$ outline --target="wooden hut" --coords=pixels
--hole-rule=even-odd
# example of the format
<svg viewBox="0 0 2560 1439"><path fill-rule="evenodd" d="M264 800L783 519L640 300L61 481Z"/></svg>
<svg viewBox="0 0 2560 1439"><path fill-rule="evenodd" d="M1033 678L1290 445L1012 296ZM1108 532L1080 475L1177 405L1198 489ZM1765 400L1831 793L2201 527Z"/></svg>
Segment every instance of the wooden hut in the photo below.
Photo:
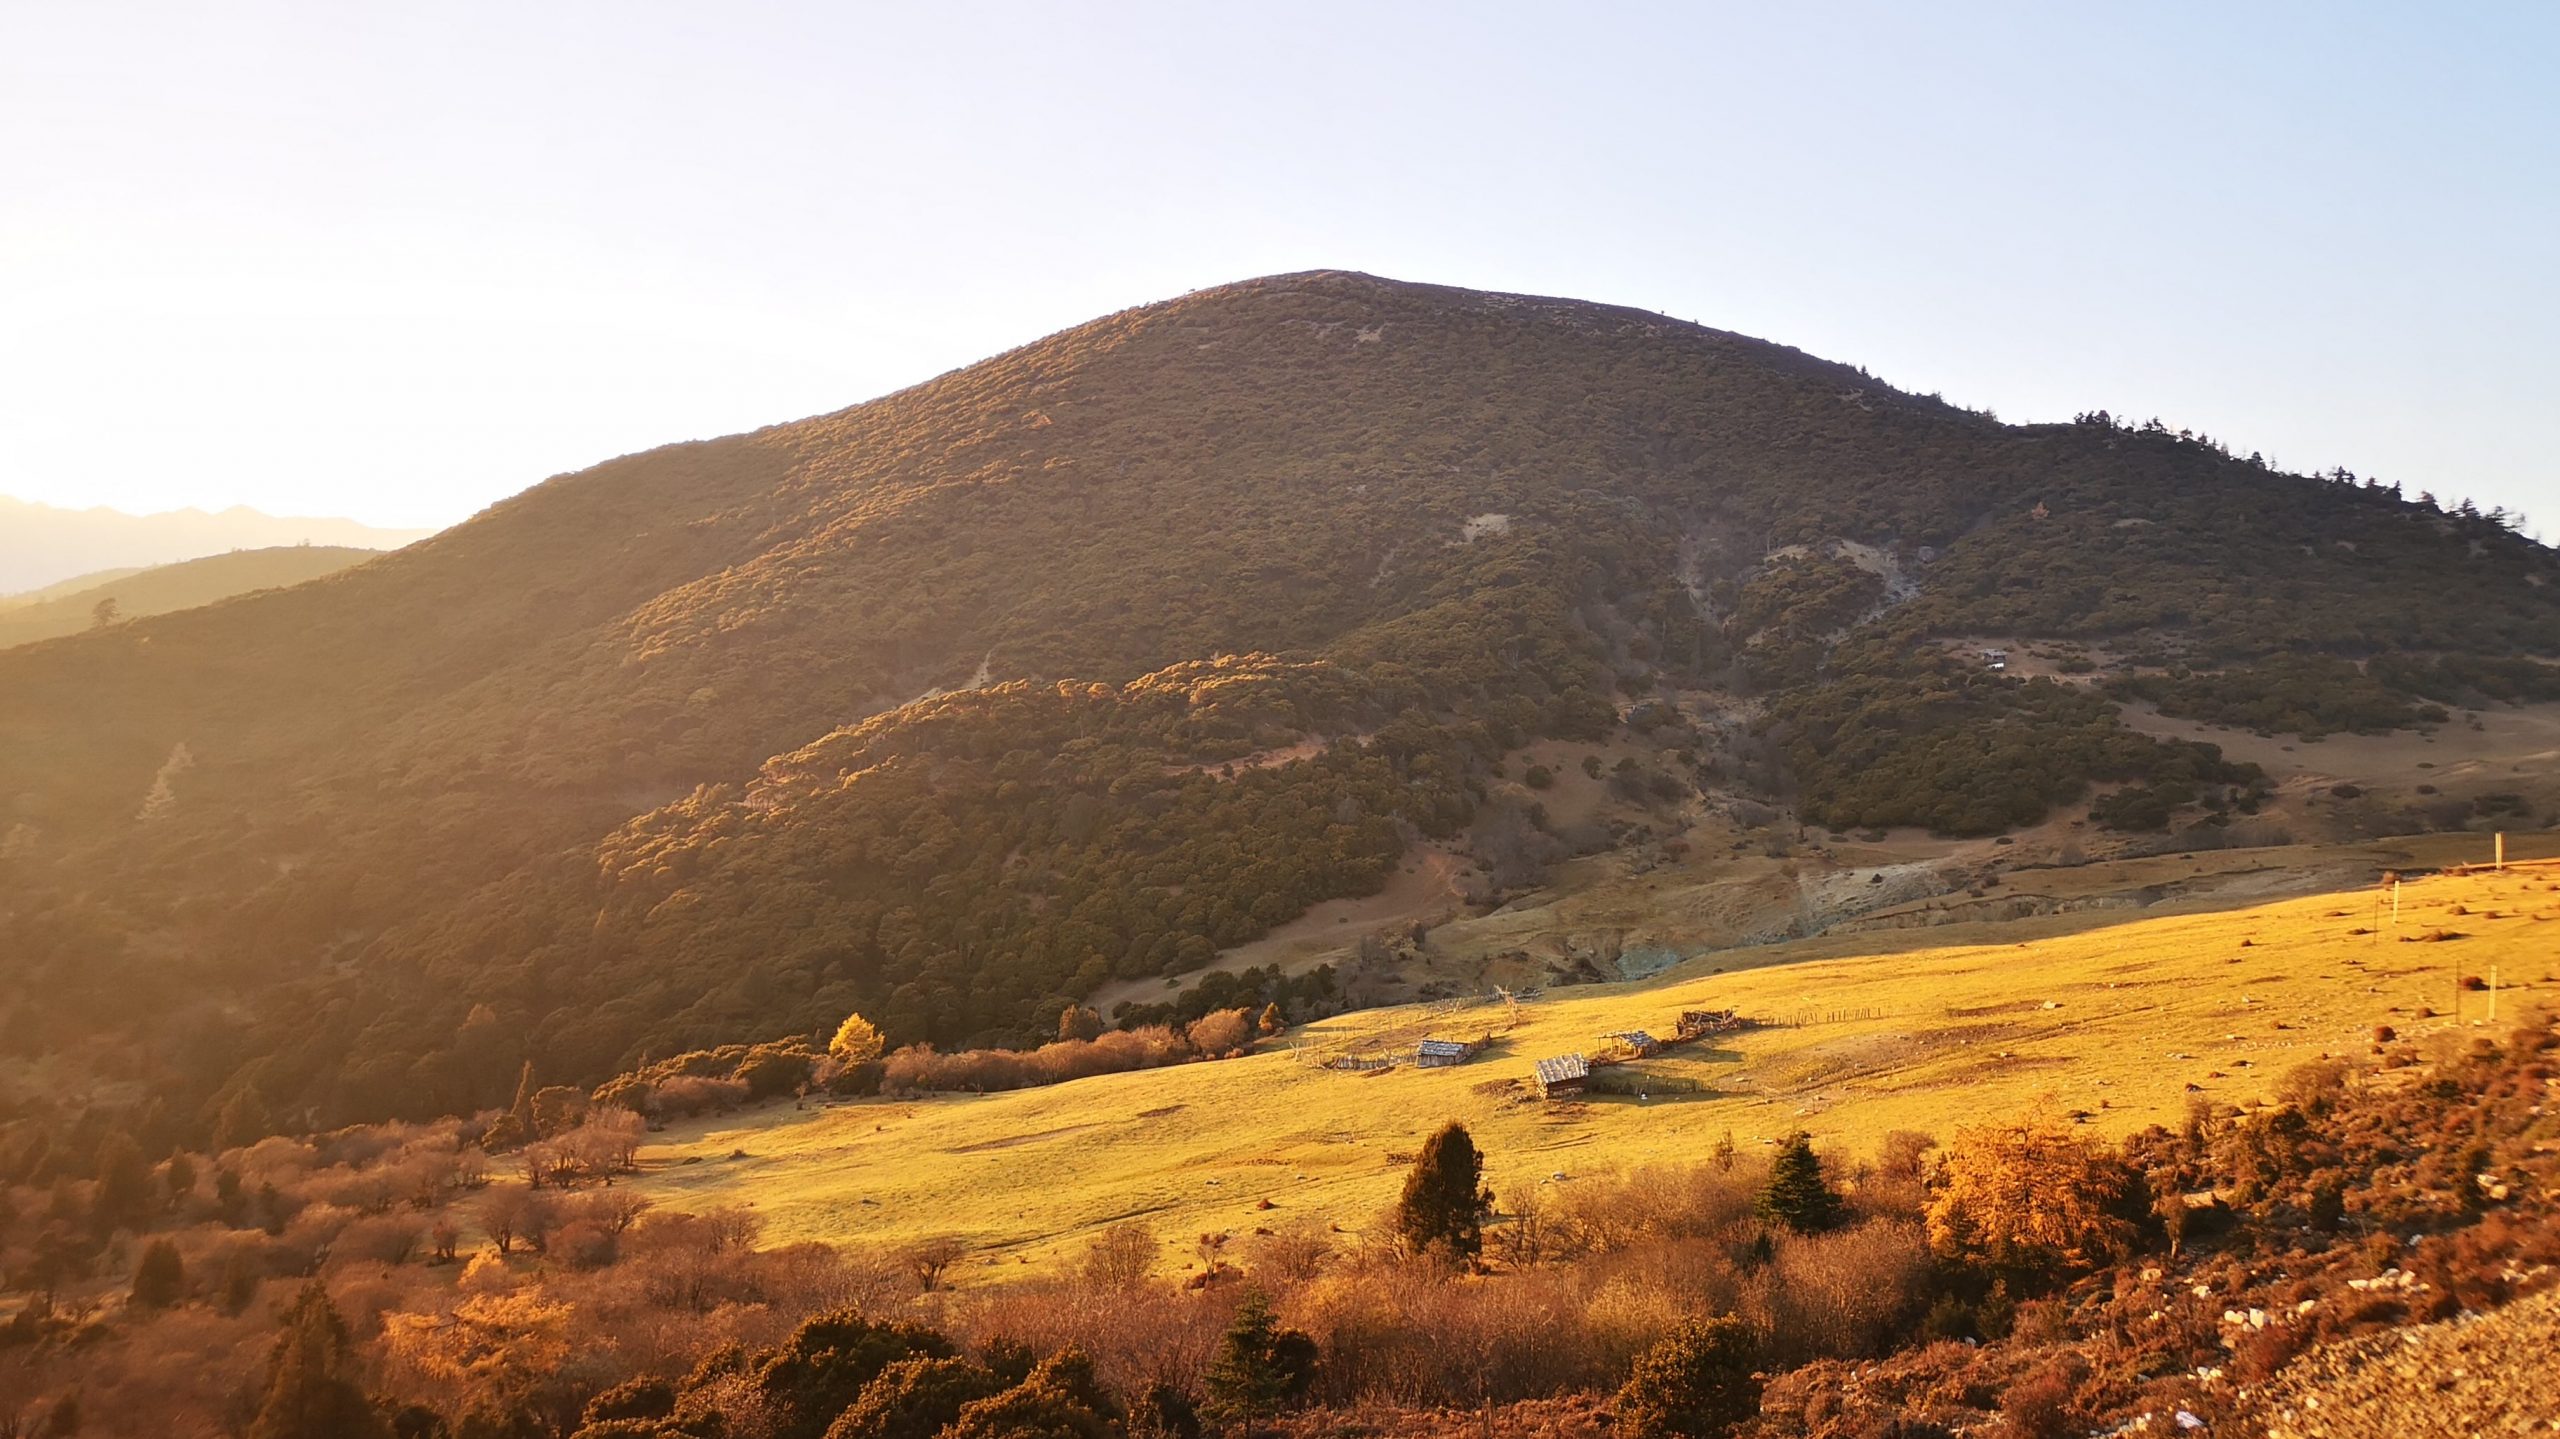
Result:
<svg viewBox="0 0 2560 1439"><path fill-rule="evenodd" d="M1536 1061L1535 1080L1542 1098L1553 1099L1579 1095L1584 1091L1589 1075L1588 1063L1580 1053Z"/></svg>
<svg viewBox="0 0 2560 1439"><path fill-rule="evenodd" d="M1484 1039L1465 1041L1431 1038L1423 1038L1416 1047L1414 1062L1418 1068L1452 1067L1466 1062L1482 1050L1488 1042Z"/></svg>
<svg viewBox="0 0 2560 1439"><path fill-rule="evenodd" d="M1711 1034L1729 1032L1742 1028L1742 1022L1733 1009L1706 1011L1685 1011L1680 1015L1677 1031L1678 1037L1685 1040Z"/></svg>
<svg viewBox="0 0 2560 1439"><path fill-rule="evenodd" d="M1660 1042L1644 1030L1631 1030L1602 1036L1603 1041L1611 1041L1623 1046L1637 1057L1649 1056L1660 1048Z"/></svg>

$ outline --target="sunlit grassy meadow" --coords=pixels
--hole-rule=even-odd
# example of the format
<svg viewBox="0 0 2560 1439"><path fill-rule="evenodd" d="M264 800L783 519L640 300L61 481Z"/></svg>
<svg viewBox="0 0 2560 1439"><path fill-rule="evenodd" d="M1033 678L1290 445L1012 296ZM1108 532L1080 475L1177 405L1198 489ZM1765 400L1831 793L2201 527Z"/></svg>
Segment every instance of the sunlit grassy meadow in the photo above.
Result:
<svg viewBox="0 0 2560 1439"><path fill-rule="evenodd" d="M2086 917L1931 930L1926 946L1889 951L1922 936L1877 934L1718 953L1641 984L1576 987L1518 1005L1516 1027L1498 1002L1437 1014L1417 1008L1360 1012L1306 1028L1252 1056L979 1097L868 1101L800 1112L787 1104L673 1128L643 1154L645 1191L670 1207L746 1204L766 1217L769 1237L892 1246L952 1234L971 1248L953 1277L978 1284L1074 1263L1100 1228L1134 1218L1182 1251L1195 1234L1315 1224L1369 1230L1425 1134L1450 1118L1467 1123L1488 1155L1488 1180L1499 1193L1662 1161L1702 1160L1728 1131L1745 1152L1801 1126L1824 1148L1861 1158L1894 1128L1937 1134L2051 1101L2108 1136L2181 1117L2193 1092L2230 1105L2261 1100L2304 1061L2370 1053L2377 1024L2421 1042L2451 1029L2459 976L2499 977L2504 1020L2556 987L2560 871L2515 871L2420 880L2407 886L2396 925L2371 889L2089 928ZM1526 1083L1533 1059L1596 1048L1601 1034L1636 1027L1667 1036L1683 1008L1730 1008L1769 1023L1629 1066L1649 1093L1542 1103ZM1460 1068L1353 1074L1314 1067L1324 1053L1402 1045L1424 1032L1466 1037L1491 1029L1499 1036L1486 1054ZM2488 1019L2488 994L2462 994L2463 1023Z"/></svg>

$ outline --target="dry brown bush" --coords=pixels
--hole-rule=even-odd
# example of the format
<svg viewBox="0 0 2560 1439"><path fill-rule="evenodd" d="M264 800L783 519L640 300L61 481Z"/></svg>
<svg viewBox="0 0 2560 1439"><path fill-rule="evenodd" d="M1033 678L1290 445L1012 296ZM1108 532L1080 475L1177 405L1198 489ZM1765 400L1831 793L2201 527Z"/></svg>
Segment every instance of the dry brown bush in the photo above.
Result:
<svg viewBox="0 0 2560 1439"><path fill-rule="evenodd" d="M1099 1075L1165 1066L1199 1057L1200 1051L1166 1027L1154 1026L1107 1032L1090 1041L1072 1039L1053 1042L1032 1050L984 1049L944 1052L924 1043L896 1050L883 1063L881 1087L889 1093L988 1092L1040 1086Z"/></svg>
<svg viewBox="0 0 2560 1439"><path fill-rule="evenodd" d="M682 1118L708 1113L724 1113L743 1105L749 1099L749 1088L744 1081L693 1076L678 1076L660 1082L651 1090L650 1111L660 1118Z"/></svg>
<svg viewBox="0 0 2560 1439"><path fill-rule="evenodd" d="M1134 1222L1123 1222L1105 1231L1089 1247L1082 1274L1087 1283L1102 1290L1127 1290L1143 1284L1151 1273L1162 1245L1151 1231Z"/></svg>
<svg viewBox="0 0 2560 1439"><path fill-rule="evenodd" d="M343 1263L364 1263L395 1266L409 1263L420 1256L428 1225L426 1220L403 1212L362 1217L339 1231L327 1254L332 1265Z"/></svg>
<svg viewBox="0 0 2560 1439"><path fill-rule="evenodd" d="M546 1252L573 1269L592 1270L612 1264L617 1257L618 1246L615 1234L590 1219L578 1217L565 1224L551 1240Z"/></svg>
<svg viewBox="0 0 2560 1439"><path fill-rule="evenodd" d="M1401 1264L1337 1271L1303 1286L1280 1307L1283 1321L1316 1336L1325 1356L1317 1377L1320 1402L1472 1405L1612 1383L1633 1353L1634 1335L1661 1316L1663 1295L1647 1292L1634 1303L1647 1313L1602 1314L1595 1329L1585 1292L1589 1277L1570 1270L1551 1269L1485 1278L1451 1278L1435 1265Z"/></svg>
<svg viewBox="0 0 2560 1439"><path fill-rule="evenodd" d="M1771 1356L1796 1361L1820 1357L1859 1358L1882 1353L1928 1303L1933 1261L1925 1233L1917 1222L1877 1222L1820 1235L1788 1237L1779 1243L1772 1264L1755 1276L1753 1303L1747 1306Z"/></svg>
<svg viewBox="0 0 2560 1439"><path fill-rule="evenodd" d="M1311 1222L1300 1222L1268 1234L1256 1234L1246 1245L1245 1268L1252 1279L1267 1291L1276 1293L1307 1282L1321 1273L1335 1252L1331 1235Z"/></svg>
<svg viewBox="0 0 2560 1439"><path fill-rule="evenodd" d="M1552 1222L1560 1249L1566 1253L1601 1254L1659 1241L1717 1236L1751 1220L1755 1195L1765 1176L1765 1162L1740 1161L1729 1171L1705 1166L1655 1165L1618 1175L1580 1179L1556 1189L1552 1201Z"/></svg>
<svg viewBox="0 0 2560 1439"><path fill-rule="evenodd" d="M1186 1032L1186 1037L1192 1047L1205 1057L1224 1057L1239 1054L1251 1044L1257 1032L1252 1011L1243 1007L1212 1012L1193 1022Z"/></svg>
<svg viewBox="0 0 2560 1439"><path fill-rule="evenodd" d="M1134 1394L1158 1380L1197 1394L1222 1334L1232 1319L1236 1300L1233 1287L1191 1292L1167 1286L1144 1286L1133 1290L1105 1291L1079 1284L1014 1288L963 1297L943 1310L943 1322L977 1349L1002 1340L1018 1343L1037 1353L1052 1353L1072 1347L1089 1354L1104 1381L1122 1394Z"/></svg>

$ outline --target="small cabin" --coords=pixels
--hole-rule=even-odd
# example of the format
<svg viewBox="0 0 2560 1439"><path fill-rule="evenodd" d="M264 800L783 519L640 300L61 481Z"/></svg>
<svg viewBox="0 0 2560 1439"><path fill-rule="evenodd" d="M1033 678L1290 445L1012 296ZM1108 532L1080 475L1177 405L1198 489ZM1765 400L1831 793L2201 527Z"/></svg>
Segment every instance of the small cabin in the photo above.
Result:
<svg viewBox="0 0 2560 1439"><path fill-rule="evenodd" d="M1993 672L2005 672L2009 657L2007 651L2000 649L1986 649L1981 652L1982 659L1987 669Z"/></svg>
<svg viewBox="0 0 2560 1439"><path fill-rule="evenodd" d="M1602 1040L1622 1045L1639 1057L1651 1055L1660 1047L1659 1041L1644 1030L1631 1030L1601 1036Z"/></svg>
<svg viewBox="0 0 2560 1439"><path fill-rule="evenodd" d="M1536 1061L1534 1073L1535 1081L1542 1098L1553 1099L1580 1095L1584 1090L1590 1075L1586 1059L1580 1053Z"/></svg>
<svg viewBox="0 0 2560 1439"><path fill-rule="evenodd" d="M1731 1009L1704 1011L1684 1011L1679 1018L1677 1032L1678 1037L1685 1040L1713 1034L1730 1032L1741 1028L1742 1023L1736 1011Z"/></svg>
<svg viewBox="0 0 2560 1439"><path fill-rule="evenodd" d="M1424 1038L1417 1046L1413 1063L1419 1068L1451 1067L1462 1064L1472 1058L1485 1047L1487 1040L1463 1041L1432 1038Z"/></svg>

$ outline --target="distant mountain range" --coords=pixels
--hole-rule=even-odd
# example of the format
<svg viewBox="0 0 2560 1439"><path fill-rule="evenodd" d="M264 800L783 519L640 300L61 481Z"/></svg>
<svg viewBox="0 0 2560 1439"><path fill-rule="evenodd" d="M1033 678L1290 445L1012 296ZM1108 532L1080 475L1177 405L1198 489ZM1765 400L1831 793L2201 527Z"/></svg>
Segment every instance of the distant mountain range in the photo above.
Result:
<svg viewBox="0 0 2560 1439"><path fill-rule="evenodd" d="M337 546L297 545L231 552L142 569L109 571L77 577L26 595L0 597L0 648L68 635L114 623L209 604L235 596L301 583L377 557L380 550Z"/></svg>
<svg viewBox="0 0 2560 1439"><path fill-rule="evenodd" d="M233 551L309 545L385 550L399 548L436 532L429 529L383 529L340 518L272 516L241 505L214 512L192 508L139 516L104 507L72 510L0 495L0 597L56 585L62 581L103 571L131 570Z"/></svg>

